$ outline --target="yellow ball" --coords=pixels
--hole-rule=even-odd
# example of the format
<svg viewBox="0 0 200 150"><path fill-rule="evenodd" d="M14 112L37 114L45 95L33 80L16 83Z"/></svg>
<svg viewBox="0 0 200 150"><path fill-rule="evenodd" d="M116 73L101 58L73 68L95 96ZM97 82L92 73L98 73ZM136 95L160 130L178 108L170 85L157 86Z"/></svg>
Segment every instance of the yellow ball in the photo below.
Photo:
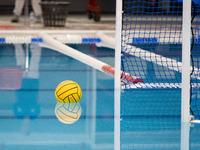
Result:
<svg viewBox="0 0 200 150"><path fill-rule="evenodd" d="M67 80L68 81L64 81L60 83L57 87L55 91L55 96L58 102L65 103L75 103L79 102L82 96L82 92L80 87L76 82Z"/></svg>
<svg viewBox="0 0 200 150"><path fill-rule="evenodd" d="M55 114L59 121L65 124L72 124L78 120L80 118L82 111L80 103L57 103L55 109Z"/></svg>

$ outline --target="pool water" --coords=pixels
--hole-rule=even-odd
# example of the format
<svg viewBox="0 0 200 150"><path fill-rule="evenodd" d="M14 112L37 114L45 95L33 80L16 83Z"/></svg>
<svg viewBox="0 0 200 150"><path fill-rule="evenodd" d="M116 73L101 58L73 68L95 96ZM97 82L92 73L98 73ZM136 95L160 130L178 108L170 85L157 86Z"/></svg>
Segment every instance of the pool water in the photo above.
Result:
<svg viewBox="0 0 200 150"><path fill-rule="evenodd" d="M116 130L114 122L115 117L114 114L114 81L113 77L92 68L74 59L50 49L40 47L36 44L26 45L17 45L6 44L0 46L0 68L1 72L0 79L0 141L0 150L36 150L44 149L53 150L57 149L62 150L113 150L117 142L121 143L119 149L153 149L151 150L160 149L180 149L182 136L181 135L180 110L180 100L174 101L177 97L179 98L180 90L175 91L171 90L163 92L149 90L145 91L138 91L127 90L122 91L121 101L120 141L113 141ZM55 89L59 83L66 80L71 80L77 82L80 86L82 90L82 97L79 103L75 105L64 104L60 105L55 98ZM114 52L112 49L95 47L95 45L79 44L69 46L96 58L104 62L114 66ZM200 149L200 124L192 124L189 128L190 132L185 131L189 136L188 140L190 149ZM167 116L161 115L161 110L157 109L159 104L166 107ZM171 111L168 111L170 107L167 95L172 95L176 96L169 101L173 103ZM155 92L155 97L149 100L148 93ZM58 108L66 117L56 115ZM165 98L162 102L161 94ZM152 104L149 108L146 104ZM176 111L176 115L173 115L174 111Z"/></svg>

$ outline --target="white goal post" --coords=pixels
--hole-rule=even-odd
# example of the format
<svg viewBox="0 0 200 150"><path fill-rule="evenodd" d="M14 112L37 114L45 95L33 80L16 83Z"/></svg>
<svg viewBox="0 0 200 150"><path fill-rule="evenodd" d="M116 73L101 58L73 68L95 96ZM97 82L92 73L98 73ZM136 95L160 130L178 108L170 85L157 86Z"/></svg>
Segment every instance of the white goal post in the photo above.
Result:
<svg viewBox="0 0 200 150"><path fill-rule="evenodd" d="M191 37L191 0L183 0L183 14L182 19L183 17L182 28L182 84L181 103L181 121L184 122L190 122L191 119L190 114L190 55Z"/></svg>

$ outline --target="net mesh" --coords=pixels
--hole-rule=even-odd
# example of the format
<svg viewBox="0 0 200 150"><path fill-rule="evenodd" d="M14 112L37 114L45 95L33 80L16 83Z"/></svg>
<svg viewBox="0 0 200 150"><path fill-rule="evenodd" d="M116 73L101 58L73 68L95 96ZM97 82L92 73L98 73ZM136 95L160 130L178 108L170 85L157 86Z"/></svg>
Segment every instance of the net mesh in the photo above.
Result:
<svg viewBox="0 0 200 150"><path fill-rule="evenodd" d="M191 78L191 83L198 85L196 87L192 87L191 85L191 111L192 115L194 115L196 119L200 119L200 99L199 101L200 95L200 91L199 84L196 83L199 83L199 78L198 80L199 75L199 71L196 71L194 68L200 68L200 62L199 64L200 59L199 55L200 51L199 52L200 48L200 2L195 0L193 0L192 3L192 26L191 31L192 35L191 46L191 64L193 68L192 71L191 70L191 75L195 77L193 78Z"/></svg>
<svg viewBox="0 0 200 150"><path fill-rule="evenodd" d="M124 0L123 3L122 28L122 55L121 66L122 70L143 79L144 83L134 84L125 83L125 88L134 88L138 90L132 92L125 90L123 91L129 95L124 96L122 93L122 111L125 110L124 115L129 115L130 111L126 111L127 107L133 110L132 104L125 98L130 97L134 94L134 100L140 103L146 102L145 107L138 109L141 107L134 107L134 114L141 114L152 109L149 115L154 115L158 114L166 116L171 115L179 116L181 112L180 109L181 94L180 90L181 86L182 51L182 0L161 0L163 1L153 0L149 1L145 0ZM199 49L200 38L199 31L199 8L200 6L198 1L192 0L192 13L193 19L191 20L193 29L191 31L192 36L191 51L191 112L198 120L199 118L200 103L199 98ZM146 93L147 97L143 97ZM174 90L168 90L170 89L176 89ZM151 104L149 108L148 104ZM143 89L148 91L141 90Z"/></svg>
<svg viewBox="0 0 200 150"><path fill-rule="evenodd" d="M139 0L135 1L129 0L125 0L123 5L124 9L123 17L122 46L122 66L123 70L130 72L135 75L141 77L145 83L181 83L181 63L177 63L181 61L181 37L182 35L181 30L182 30L181 26L182 22L181 17L181 8L180 4L173 1L162 1L164 2Z"/></svg>

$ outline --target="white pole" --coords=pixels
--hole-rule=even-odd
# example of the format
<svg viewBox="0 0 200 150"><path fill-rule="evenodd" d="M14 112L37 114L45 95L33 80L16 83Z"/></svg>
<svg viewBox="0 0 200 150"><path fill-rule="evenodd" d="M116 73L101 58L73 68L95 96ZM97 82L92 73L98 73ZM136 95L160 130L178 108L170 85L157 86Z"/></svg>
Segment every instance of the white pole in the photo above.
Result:
<svg viewBox="0 0 200 150"><path fill-rule="evenodd" d="M190 54L191 34L191 0L183 0L183 13L182 32L182 84L181 103L181 150L189 150L189 143L190 121Z"/></svg>
<svg viewBox="0 0 200 150"><path fill-rule="evenodd" d="M181 122L181 150L189 150L189 142L190 128L190 122Z"/></svg>
<svg viewBox="0 0 200 150"><path fill-rule="evenodd" d="M39 35L42 37L43 41L47 43L48 44L41 43L40 46L47 47L55 50L59 52L67 55L84 63L96 69L108 74L112 76L115 76L115 68L107 64L92 57L80 52L79 51L72 48L52 38L52 37L45 33L41 32ZM142 79L139 78L135 76L131 75L128 73L121 71L120 70L120 75L118 75L121 79L125 81L134 83L143 82Z"/></svg>
<svg viewBox="0 0 200 150"><path fill-rule="evenodd" d="M189 111L190 105L190 53L191 35L191 0L183 0L183 18L182 39L183 37L182 42L182 86L181 111L181 121L184 122L189 122L190 120L190 109Z"/></svg>
<svg viewBox="0 0 200 150"><path fill-rule="evenodd" d="M24 45L26 46L26 52L25 65L25 70L28 71L29 67L29 44Z"/></svg>
<svg viewBox="0 0 200 150"><path fill-rule="evenodd" d="M115 93L114 116L114 149L116 150L120 150L120 86L121 80L120 80L121 62L121 38L122 20L122 0L117 0L116 3L116 33L115 38L116 36L115 43L115 83Z"/></svg>

